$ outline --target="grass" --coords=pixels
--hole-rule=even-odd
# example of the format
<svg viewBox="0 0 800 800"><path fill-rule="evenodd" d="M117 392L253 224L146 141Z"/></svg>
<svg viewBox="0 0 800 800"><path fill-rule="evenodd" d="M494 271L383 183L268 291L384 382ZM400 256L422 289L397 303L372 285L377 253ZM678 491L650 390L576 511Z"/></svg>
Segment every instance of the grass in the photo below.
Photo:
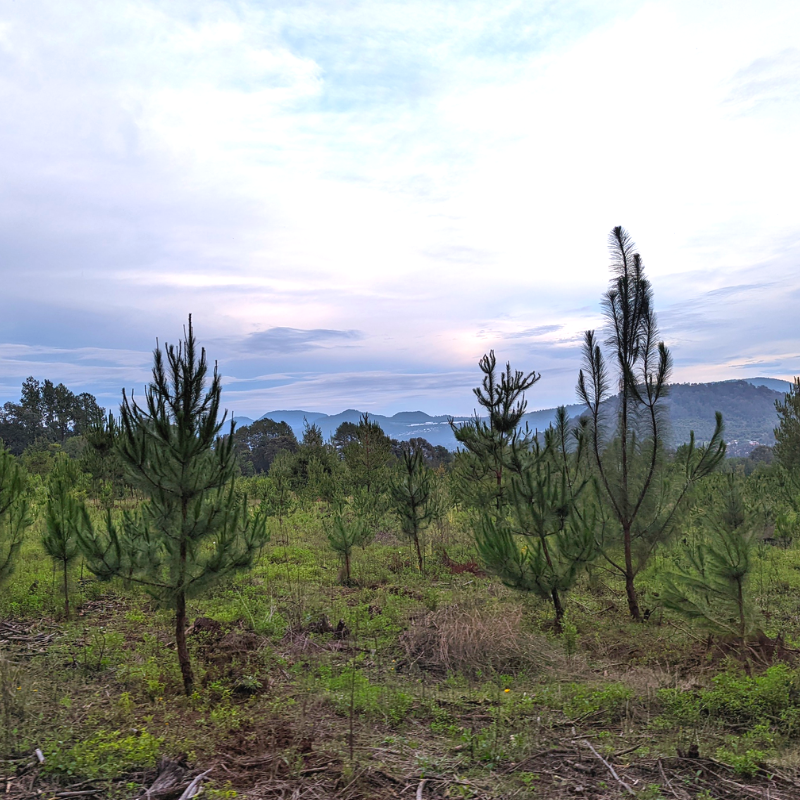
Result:
<svg viewBox="0 0 800 800"><path fill-rule="evenodd" d="M657 573L668 555L658 556L642 579L643 605L653 610L648 624L635 625L626 618L623 588L597 567L568 599L569 635L556 638L550 629L550 609L501 586L491 578L451 574L431 554L425 575L417 573L409 547L387 528L370 547L353 554L354 587L339 585L339 562L327 547L318 512L295 510L250 571L218 585L207 597L191 602L190 616L214 619L220 626L189 636L197 675L196 693L185 698L171 640L170 614L140 591L85 579L78 565L71 574L77 615L62 621L59 586L37 546L35 529L24 547L18 569L0 592L0 617L27 633L4 644L0 670L0 745L8 780L19 780L37 747L45 754L39 788L67 787L90 781L109 797L132 797L132 788L151 783L160 757L181 760L197 770L214 767L207 790L210 797L278 797L300 789L309 796L389 797L426 779L424 791L450 797L557 796L578 784L610 797L624 791L582 743L586 741L630 777L638 797L669 797L663 769L692 797L715 796L709 770L721 770L734 785L792 771L800 755L800 671L789 661L745 669L729 654L707 647L704 637L657 606ZM761 548L758 601L769 637L781 635L790 651L800 637L800 549ZM444 532L450 557L458 562L474 559L469 539L455 515ZM693 747L710 759L692 771L676 755ZM342 620L345 635L327 632Z"/></svg>

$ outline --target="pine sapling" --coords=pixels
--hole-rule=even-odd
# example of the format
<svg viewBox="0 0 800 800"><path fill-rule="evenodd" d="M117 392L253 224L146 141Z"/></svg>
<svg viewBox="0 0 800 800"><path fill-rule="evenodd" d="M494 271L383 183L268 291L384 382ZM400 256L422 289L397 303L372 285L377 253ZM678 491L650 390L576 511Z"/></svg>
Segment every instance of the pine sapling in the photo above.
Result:
<svg viewBox="0 0 800 800"><path fill-rule="evenodd" d="M706 539L686 553L686 563L683 569L665 575L662 597L665 606L700 624L710 632L729 636L743 644L756 628L758 618L749 587L755 549L754 522L746 510L736 475L730 474L725 476L720 505L706 517Z"/></svg>
<svg viewBox="0 0 800 800"><path fill-rule="evenodd" d="M221 380L216 368L207 388L208 370L205 351L197 347L190 316L188 330L181 344L154 350L153 378L146 392L144 407L123 393L120 428L114 442L130 481L148 497L135 513L124 514L117 523L108 515L104 533L89 530L78 535L89 568L102 580L120 577L143 586L158 600L174 609L176 649L186 694L192 693L194 677L186 639L187 600L202 595L212 584L235 571L248 568L267 538L266 517L261 511L251 514L246 497L235 490L236 461L232 435L220 436L227 415L220 416Z"/></svg>
<svg viewBox="0 0 800 800"><path fill-rule="evenodd" d="M327 536L330 547L342 558L344 570L343 585L352 586L351 558L353 550L356 546L365 547L372 538L372 532L362 519L355 517L348 517L340 510L334 516L331 524L327 532Z"/></svg>
<svg viewBox="0 0 800 800"><path fill-rule="evenodd" d="M71 491L71 481L67 470L61 464L54 470L48 483L48 488L43 531L41 541L46 553L61 570L65 620L69 619L70 610L69 595L69 565L80 555L79 542L80 531L90 529L90 523L86 506L74 497Z"/></svg>
<svg viewBox="0 0 800 800"><path fill-rule="evenodd" d="M12 573L19 550L23 542L25 531L31 524L30 508L26 493L26 482L23 471L12 454L0 445L0 583Z"/></svg>
<svg viewBox="0 0 800 800"><path fill-rule="evenodd" d="M424 565L421 538L423 532L433 518L436 511L434 501L431 470L425 465L423 455L420 450L413 451L409 448L404 450L399 471L390 485L390 490L395 512L404 535L411 540L415 548L419 570L423 571Z"/></svg>

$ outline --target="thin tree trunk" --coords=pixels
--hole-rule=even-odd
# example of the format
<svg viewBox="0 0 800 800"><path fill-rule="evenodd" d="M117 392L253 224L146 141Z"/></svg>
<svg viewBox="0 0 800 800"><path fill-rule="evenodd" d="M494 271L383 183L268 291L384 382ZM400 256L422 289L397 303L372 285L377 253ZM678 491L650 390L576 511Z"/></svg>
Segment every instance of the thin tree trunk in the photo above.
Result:
<svg viewBox="0 0 800 800"><path fill-rule="evenodd" d="M179 559L178 590L176 600L176 647L186 695L191 696L193 689L193 675L190 657L186 641L186 597L185 592L186 564L188 553L186 537L186 525L188 514L188 500L184 497L181 502L182 524Z"/></svg>
<svg viewBox="0 0 800 800"><path fill-rule="evenodd" d="M414 540L418 561L418 565L420 573L423 571L423 560L420 542L419 537L419 533L415 531L414 536Z"/></svg>
<svg viewBox="0 0 800 800"><path fill-rule="evenodd" d="M556 633L561 634L563 631L563 625L564 609L562 605L558 589L554 587L551 593L555 612L554 629Z"/></svg>
<svg viewBox="0 0 800 800"><path fill-rule="evenodd" d="M635 575L632 562L632 553L630 525L624 525L623 529L625 564L625 577L626 593L630 616L637 622L641 621L641 615L638 602L638 598L634 582Z"/></svg>
<svg viewBox="0 0 800 800"><path fill-rule="evenodd" d="M66 559L63 562L63 579L64 601L64 610L65 620L69 620L70 610L69 605L68 582L68 565Z"/></svg>
<svg viewBox="0 0 800 800"><path fill-rule="evenodd" d="M180 589L176 601L175 632L178 657L186 695L191 696L193 689L193 673L188 649L186 639L186 600L184 591Z"/></svg>
<svg viewBox="0 0 800 800"><path fill-rule="evenodd" d="M352 581L351 580L351 572L350 553L346 551L345 556L345 570L346 582L349 587Z"/></svg>
<svg viewBox="0 0 800 800"><path fill-rule="evenodd" d="M739 618L740 637L743 644L745 640L746 624L744 608L743 586L740 578L737 582L738 597L737 595Z"/></svg>

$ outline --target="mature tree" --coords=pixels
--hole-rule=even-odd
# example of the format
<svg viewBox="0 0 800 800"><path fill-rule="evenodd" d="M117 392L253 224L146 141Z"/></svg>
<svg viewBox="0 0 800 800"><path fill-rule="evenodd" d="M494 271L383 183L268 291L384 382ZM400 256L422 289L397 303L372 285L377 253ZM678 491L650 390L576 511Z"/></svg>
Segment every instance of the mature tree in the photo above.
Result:
<svg viewBox="0 0 800 800"><path fill-rule="evenodd" d="M276 422L268 418L264 418L244 427L236 429L233 436L235 449L242 464L250 463L255 474L266 473L277 454L283 451L294 453L298 451L298 443L294 433L289 425L284 422Z"/></svg>
<svg viewBox="0 0 800 800"><path fill-rule="evenodd" d="M482 385L473 390L479 404L487 412L485 420L476 412L472 420L459 426L450 419L450 424L457 441L471 454L472 458L464 459L460 475L462 490L470 496L475 505L483 507L493 506L498 520L507 502L507 489L504 472L510 446L517 435L518 429L527 406L524 393L541 378L537 372L512 371L509 362L498 377L494 350L479 361L479 366L483 374Z"/></svg>
<svg viewBox="0 0 800 800"><path fill-rule="evenodd" d="M0 584L13 571L15 559L22 544L25 531L32 521L29 512L29 505L26 495L26 482L22 470L15 459L8 450L0 447Z"/></svg>
<svg viewBox="0 0 800 800"><path fill-rule="evenodd" d="M343 455L346 447L350 444L358 441L358 424L348 421L343 421L337 428L331 437L331 443L338 453Z"/></svg>
<svg viewBox="0 0 800 800"><path fill-rule="evenodd" d="M39 381L30 377L23 382L20 403L6 403L0 416L0 436L15 453L19 454L38 439L63 444L68 437L82 434L104 416L93 395L86 393L76 395L63 384L54 384L49 380Z"/></svg>
<svg viewBox="0 0 800 800"><path fill-rule="evenodd" d="M800 472L800 377L796 377L789 391L782 400L777 400L775 404L778 415L779 423L774 432L776 443L774 447L774 453L781 465L790 472Z"/></svg>
<svg viewBox="0 0 800 800"><path fill-rule="evenodd" d="M620 534L600 541L603 557L624 577L630 614L636 621L642 618L634 580L656 546L667 538L672 529L674 514L692 484L714 470L724 457L725 445L722 439L722 417L717 414L715 431L707 447L696 450L693 441L687 458L683 485L676 498L658 497L666 485L661 481L667 424L663 405L672 363L668 348L660 341L653 304L653 290L645 275L643 262L627 232L617 226L610 234L612 282L602 301L608 327L607 345L613 367L613 381L594 331L586 331L584 343L585 368L579 374L578 393L589 413L592 450L598 474L600 489L615 524L612 533ZM616 420L609 430L604 413L612 407ZM623 551L622 563L618 560L615 550L620 543ZM610 403L610 385L619 391Z"/></svg>
<svg viewBox="0 0 800 800"><path fill-rule="evenodd" d="M69 566L80 553L78 539L81 530L87 531L91 528L86 507L75 498L71 490L74 485L77 470L74 463L62 460L51 473L48 482L42 545L48 556L61 568L64 605L64 618L69 619L70 608L69 601Z"/></svg>
<svg viewBox="0 0 800 800"><path fill-rule="evenodd" d="M749 588L755 544L754 537L755 524L745 507L738 476L729 473L716 493L717 498L716 507L706 515L706 535L696 548L685 551L683 568L664 577L665 588L661 596L665 606L678 612L689 619L697 621L711 632L733 637L742 642L753 632L759 619Z"/></svg>
<svg viewBox="0 0 800 800"><path fill-rule="evenodd" d="M434 445L424 438L420 437L412 437L407 442L403 442L399 445L401 450L409 448L414 451L418 450L422 452L426 465L434 469L451 466L454 460L454 454L444 446L440 445Z"/></svg>
<svg viewBox="0 0 800 800"><path fill-rule="evenodd" d="M406 449L403 454L397 474L390 484L390 490L394 511L400 523L402 532L411 540L414 545L417 557L419 571L423 570L423 550L421 540L422 534L433 518L435 512L431 470L425 465L421 450L413 451Z"/></svg>
<svg viewBox="0 0 800 800"><path fill-rule="evenodd" d="M120 429L116 445L131 481L149 496L136 513L124 514L118 526L108 517L105 533L92 531L78 535L90 569L102 579L122 577L146 587L158 600L174 608L176 648L186 694L192 693L193 673L186 641L186 599L203 594L209 585L234 571L249 567L267 535L264 515L250 515L246 499L234 490L236 463L232 436L220 436L226 414L219 420L221 385L217 368L206 391L207 364L205 350L198 352L190 315L187 334L178 346L167 345L166 358L159 347L154 352L153 376L142 407L123 392Z"/></svg>
<svg viewBox="0 0 800 800"><path fill-rule="evenodd" d="M532 593L553 604L555 630L561 633L564 614L563 595L572 588L584 567L593 559L595 552L595 515L586 507L578 509L578 501L588 482L584 467L582 426L573 429L563 407L558 409L556 423L546 431L544 447L536 436L518 437L512 445L507 463L511 478L509 490L511 513L498 519L495 515L486 513L481 516L476 533L477 548L487 569L511 588Z"/></svg>

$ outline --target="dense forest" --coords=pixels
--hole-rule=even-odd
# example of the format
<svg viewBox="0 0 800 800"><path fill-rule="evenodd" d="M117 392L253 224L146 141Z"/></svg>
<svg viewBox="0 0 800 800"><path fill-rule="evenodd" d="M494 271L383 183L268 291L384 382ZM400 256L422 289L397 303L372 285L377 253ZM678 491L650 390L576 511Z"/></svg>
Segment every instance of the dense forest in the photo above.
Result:
<svg viewBox="0 0 800 800"><path fill-rule="evenodd" d="M140 403L124 392L119 413L105 415L91 396L30 378L0 416L0 783L8 798L60 797L359 798L639 797L643 798L800 797L800 664L800 380L785 395L736 381L723 414L702 416L714 393L695 408L671 381L672 354L659 337L652 292L641 258L623 228L610 234L611 282L603 300L608 330L585 332L577 414L561 407L543 432L522 426L541 375L483 356L476 371L475 418L450 422L457 452L417 438L394 440L368 415L342 423L328 436L310 419L299 436L287 422L264 419L236 428L222 412L222 382L196 338L191 317L181 342L155 350L151 383ZM771 441L740 458L727 458L727 443L750 414L752 397L777 417ZM676 448L667 410L670 403L697 423Z"/></svg>

